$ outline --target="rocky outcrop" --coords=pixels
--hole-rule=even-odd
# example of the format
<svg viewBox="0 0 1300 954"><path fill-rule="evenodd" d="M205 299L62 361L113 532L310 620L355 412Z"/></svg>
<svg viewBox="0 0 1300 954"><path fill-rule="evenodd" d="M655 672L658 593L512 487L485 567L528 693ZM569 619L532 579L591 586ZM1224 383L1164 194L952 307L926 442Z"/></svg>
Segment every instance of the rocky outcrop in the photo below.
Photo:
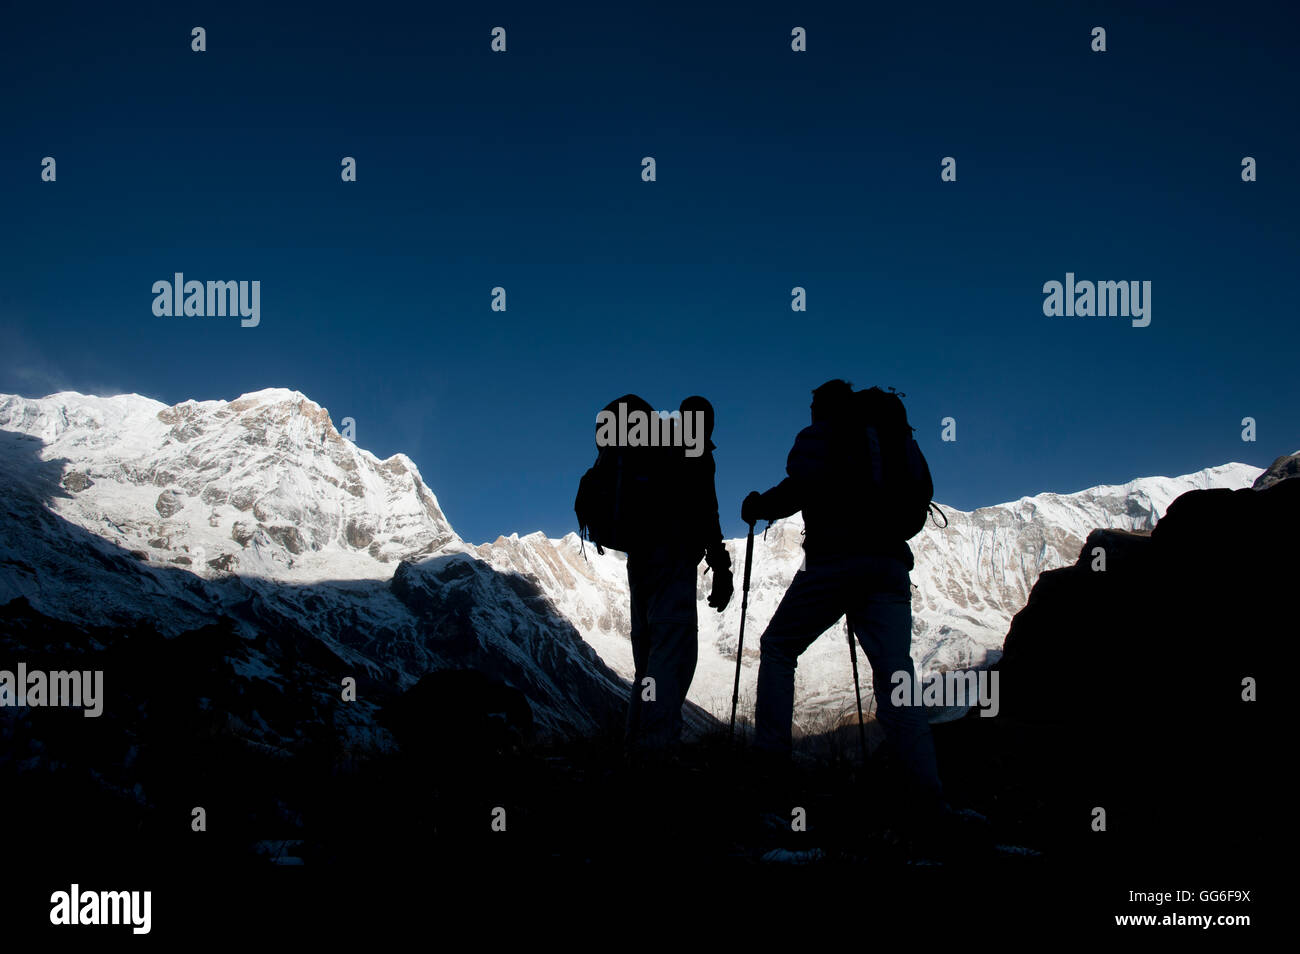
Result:
<svg viewBox="0 0 1300 954"><path fill-rule="evenodd" d="M1053 746L1037 756L1067 767L1073 795L1091 805L1121 810L1126 826L1146 825L1172 833L1191 825L1236 825L1249 837L1265 837L1253 827L1259 797L1272 790L1282 756L1264 713L1267 699L1279 700L1287 689L1275 675L1295 629L1295 583L1300 577L1300 479L1286 478L1258 483L1263 489L1191 491L1177 498L1150 534L1093 531L1074 565L1044 573L1011 625L1000 664L1002 721L1053 725Z"/></svg>
<svg viewBox="0 0 1300 954"><path fill-rule="evenodd" d="M999 667L1003 674L1003 712L1016 718L1051 721L1113 716L1120 719L1137 707L1201 706L1239 697L1241 679L1261 674L1278 633L1277 624L1292 614L1291 582L1300 577L1300 479L1266 483L1266 489L1192 491L1179 497L1150 534L1097 530L1088 537L1074 565L1042 574L1023 610L1014 617ZM1084 706L1072 705L1070 686L1089 686ZM1137 691L1130 688L1134 681L1159 684ZM1098 645L1097 653L1080 651Z"/></svg>
<svg viewBox="0 0 1300 954"><path fill-rule="evenodd" d="M467 554L454 554L399 565L390 584L391 592L417 619L425 647L439 659L438 669L467 665L522 691L529 699L543 727L552 731L560 725L573 725L585 732L595 732L618 721L627 699L625 686L541 593L535 582L516 574L503 573ZM489 645L486 634L503 634L505 640Z"/></svg>

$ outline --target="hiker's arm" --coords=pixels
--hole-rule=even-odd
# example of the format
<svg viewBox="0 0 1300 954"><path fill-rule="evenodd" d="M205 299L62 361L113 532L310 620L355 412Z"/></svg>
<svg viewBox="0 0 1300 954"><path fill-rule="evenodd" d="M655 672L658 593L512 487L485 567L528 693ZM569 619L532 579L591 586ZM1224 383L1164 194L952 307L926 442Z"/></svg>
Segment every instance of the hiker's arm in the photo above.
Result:
<svg viewBox="0 0 1300 954"><path fill-rule="evenodd" d="M828 435L824 426L814 425L800 431L787 458L787 476L782 482L761 495L756 504L760 519L774 520L787 517L803 509L804 503L809 499L824 476L828 451Z"/></svg>
<svg viewBox="0 0 1300 954"><path fill-rule="evenodd" d="M710 473L703 517L705 523L707 543L705 557L707 565L713 569L730 569L731 561L729 553L724 545L720 522L714 477Z"/></svg>
<svg viewBox="0 0 1300 954"><path fill-rule="evenodd" d="M800 432L787 458L787 477L776 486L761 494L751 493L742 506L742 519L775 520L787 517L801 510L825 470L828 438L824 427L813 425Z"/></svg>
<svg viewBox="0 0 1300 954"><path fill-rule="evenodd" d="M774 521L791 515L802 509L801 496L798 484L793 478L787 477L776 486L761 494L757 495L752 512L756 519Z"/></svg>

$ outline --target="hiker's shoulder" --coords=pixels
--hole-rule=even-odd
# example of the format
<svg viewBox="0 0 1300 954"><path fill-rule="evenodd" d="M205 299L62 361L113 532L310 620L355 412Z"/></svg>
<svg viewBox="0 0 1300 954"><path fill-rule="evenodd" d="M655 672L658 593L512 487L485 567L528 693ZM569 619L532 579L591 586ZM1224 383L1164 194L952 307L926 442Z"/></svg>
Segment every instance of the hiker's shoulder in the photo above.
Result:
<svg viewBox="0 0 1300 954"><path fill-rule="evenodd" d="M819 421L805 427L796 435L794 448L823 446L835 436L833 429L830 424L824 421Z"/></svg>

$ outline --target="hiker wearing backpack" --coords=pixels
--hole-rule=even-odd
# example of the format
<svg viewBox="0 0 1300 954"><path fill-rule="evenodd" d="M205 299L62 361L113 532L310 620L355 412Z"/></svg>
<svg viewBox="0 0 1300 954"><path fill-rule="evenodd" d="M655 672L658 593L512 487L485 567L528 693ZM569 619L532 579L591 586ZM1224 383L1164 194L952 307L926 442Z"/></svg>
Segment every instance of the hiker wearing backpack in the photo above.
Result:
<svg viewBox="0 0 1300 954"><path fill-rule="evenodd" d="M722 612L733 591L730 557L722 540L714 481L713 408L706 399L696 396L681 402L679 422L664 422L658 445L608 445L599 447L597 461L582 479L575 505L582 535L598 547L626 551L630 598L630 624L635 673L630 694L625 733L626 745L633 756L663 755L678 745L683 728L682 709L697 664L696 574L702 557L714 575L709 605ZM636 410L660 419L647 402L634 395L626 395L604 408L615 415Z"/></svg>
<svg viewBox="0 0 1300 954"><path fill-rule="evenodd" d="M910 572L915 562L906 541L924 526L933 490L928 468L913 439L899 395L874 388L855 393L846 381L835 379L813 390L811 425L800 432L788 457L786 478L765 493L751 492L742 503L741 517L747 524L803 513L805 565L794 578L761 638L756 713L756 747L781 763L790 756L795 671L799 655L844 615L871 663L880 721L925 803L942 806L942 790L929 726L922 707L893 706L887 687L893 674L901 671L912 681Z"/></svg>

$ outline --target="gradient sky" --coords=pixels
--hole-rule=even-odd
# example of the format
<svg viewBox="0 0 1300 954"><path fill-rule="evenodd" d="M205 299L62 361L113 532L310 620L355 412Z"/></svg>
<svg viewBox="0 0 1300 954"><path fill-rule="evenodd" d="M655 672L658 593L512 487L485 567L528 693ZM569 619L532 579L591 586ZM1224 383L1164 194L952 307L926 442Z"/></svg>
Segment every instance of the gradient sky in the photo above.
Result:
<svg viewBox="0 0 1300 954"><path fill-rule="evenodd" d="M1293 4L868 4L614 5L492 4L481 9L375 3L275 11L260 3L43 5L0 3L0 342L0 392L136 392L165 401L223 398L269 386L293 387L357 425L357 443L382 457L401 451L414 459L461 536L480 542L505 532L570 531L576 481L594 457L593 414L612 397L634 390L661 408L700 392L717 405L718 485L726 534L740 535L739 499L779 480L793 435L806 423L810 389L831 376L900 388L934 473L937 500L962 508L1241 460L1261 466L1300 447L1297 308L1297 15ZM194 279L262 281L261 326L245 330L236 319L155 318L151 285L179 271ZM1082 279L1152 281L1152 321L1044 317L1042 284L1070 271ZM340 157L357 157L358 182L340 182ZM790 312L791 286L807 288L808 313ZM490 29L508 29L508 53L490 52ZM789 51L794 25L808 29L808 53ZM941 157L957 158L958 182L940 182ZM1260 181L1241 182L1240 160L1256 157ZM939 420L956 417L958 441L941 443ZM658 182L641 182L641 157L657 158ZM508 312L490 311L490 289L507 288ZM189 50L194 25L207 28L208 52ZM1258 443L1241 442L1242 417L1258 420ZM1108 52L1090 51L1090 30L1107 28ZM58 182L39 181L45 155L57 158Z"/></svg>

